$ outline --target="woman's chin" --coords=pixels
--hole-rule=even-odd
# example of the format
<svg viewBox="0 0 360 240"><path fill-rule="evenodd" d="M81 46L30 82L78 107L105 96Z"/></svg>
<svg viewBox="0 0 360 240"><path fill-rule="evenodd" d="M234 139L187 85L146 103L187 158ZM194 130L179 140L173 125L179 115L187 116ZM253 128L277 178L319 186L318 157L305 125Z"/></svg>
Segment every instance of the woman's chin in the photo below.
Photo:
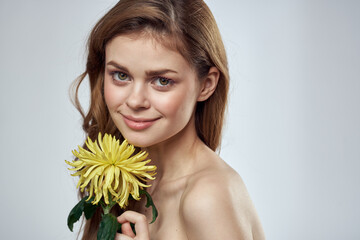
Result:
<svg viewBox="0 0 360 240"><path fill-rule="evenodd" d="M135 146L136 147L142 148L146 148L150 146L149 144L138 143L128 142L131 144Z"/></svg>
<svg viewBox="0 0 360 240"><path fill-rule="evenodd" d="M135 147L146 148L152 145L154 145L150 143L150 142L138 139L126 138L129 144L131 144L135 146Z"/></svg>

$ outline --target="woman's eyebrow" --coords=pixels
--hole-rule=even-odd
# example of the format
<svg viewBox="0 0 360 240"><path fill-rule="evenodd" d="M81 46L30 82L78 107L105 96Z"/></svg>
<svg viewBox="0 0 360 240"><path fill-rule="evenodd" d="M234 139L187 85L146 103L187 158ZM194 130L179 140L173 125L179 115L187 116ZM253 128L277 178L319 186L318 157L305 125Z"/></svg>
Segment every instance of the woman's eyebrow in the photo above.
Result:
<svg viewBox="0 0 360 240"><path fill-rule="evenodd" d="M175 73L177 74L178 72L174 70L170 69L160 69L158 70L151 70L145 71L145 74L148 76L156 76L171 72L171 73ZM113 66L122 71L129 73L129 69L113 61L111 61L106 64L109 65Z"/></svg>
<svg viewBox="0 0 360 240"><path fill-rule="evenodd" d="M126 67L122 66L121 65L114 62L115 61L111 61L106 64L109 65L110 65L115 67L120 70L125 72L129 72L129 71Z"/></svg>
<svg viewBox="0 0 360 240"><path fill-rule="evenodd" d="M145 72L147 76L154 76L163 75L163 74L171 72L172 73L179 73L174 70L170 69L160 69L162 70L147 71Z"/></svg>

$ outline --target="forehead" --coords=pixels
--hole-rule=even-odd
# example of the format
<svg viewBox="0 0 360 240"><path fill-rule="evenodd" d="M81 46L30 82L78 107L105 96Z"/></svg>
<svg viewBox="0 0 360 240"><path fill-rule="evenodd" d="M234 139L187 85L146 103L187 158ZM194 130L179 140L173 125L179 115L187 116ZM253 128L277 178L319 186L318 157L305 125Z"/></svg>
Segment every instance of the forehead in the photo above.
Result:
<svg viewBox="0 0 360 240"><path fill-rule="evenodd" d="M129 34L119 35L110 40L107 44L105 50L106 63L113 61L123 64L130 65L131 67L140 66L147 68L161 68L192 69L188 62L178 51L162 41L163 35L161 38L155 37L149 34L138 34Z"/></svg>

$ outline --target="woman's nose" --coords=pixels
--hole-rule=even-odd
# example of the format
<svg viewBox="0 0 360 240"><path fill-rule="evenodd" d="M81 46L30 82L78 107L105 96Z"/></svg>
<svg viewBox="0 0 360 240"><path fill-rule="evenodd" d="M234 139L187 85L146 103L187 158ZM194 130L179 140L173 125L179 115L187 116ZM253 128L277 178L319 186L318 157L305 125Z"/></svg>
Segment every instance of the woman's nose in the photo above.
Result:
<svg viewBox="0 0 360 240"><path fill-rule="evenodd" d="M131 88L131 91L129 95L128 96L126 103L128 107L134 110L145 109L149 108L150 107L150 103L148 97L146 86L146 83L138 82L139 83L134 83L133 88Z"/></svg>

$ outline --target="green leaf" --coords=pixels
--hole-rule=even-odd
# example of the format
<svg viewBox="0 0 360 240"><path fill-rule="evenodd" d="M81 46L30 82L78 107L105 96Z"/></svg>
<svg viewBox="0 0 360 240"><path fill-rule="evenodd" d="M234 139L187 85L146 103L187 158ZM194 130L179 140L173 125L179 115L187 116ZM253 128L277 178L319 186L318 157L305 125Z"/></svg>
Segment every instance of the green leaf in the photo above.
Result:
<svg viewBox="0 0 360 240"><path fill-rule="evenodd" d="M67 222L68 228L71 230L69 231L73 231L73 224L79 220L84 210L84 203L87 197L84 197L78 202L70 212L68 216Z"/></svg>
<svg viewBox="0 0 360 240"><path fill-rule="evenodd" d="M114 240L118 227L118 222L116 217L110 213L108 214L104 214L100 223L100 225L97 236L97 240Z"/></svg>
<svg viewBox="0 0 360 240"><path fill-rule="evenodd" d="M153 217L151 223L153 223L156 219L158 215L158 212L149 193L145 190L144 189L140 189L140 195L141 195L145 194L147 199L146 208L147 206L147 208L151 206L152 208L152 215Z"/></svg>
<svg viewBox="0 0 360 240"><path fill-rule="evenodd" d="M90 219L94 214L96 211L96 210L99 206L100 205L96 204L95 205L91 203L94 199L94 197L93 197L87 201L84 202L84 214L86 219Z"/></svg>
<svg viewBox="0 0 360 240"><path fill-rule="evenodd" d="M117 231L118 233L122 233L121 226L122 228L122 224L120 223L118 223Z"/></svg>
<svg viewBox="0 0 360 240"><path fill-rule="evenodd" d="M136 235L135 224L134 223L130 223L130 225L132 229L134 234Z"/></svg>

